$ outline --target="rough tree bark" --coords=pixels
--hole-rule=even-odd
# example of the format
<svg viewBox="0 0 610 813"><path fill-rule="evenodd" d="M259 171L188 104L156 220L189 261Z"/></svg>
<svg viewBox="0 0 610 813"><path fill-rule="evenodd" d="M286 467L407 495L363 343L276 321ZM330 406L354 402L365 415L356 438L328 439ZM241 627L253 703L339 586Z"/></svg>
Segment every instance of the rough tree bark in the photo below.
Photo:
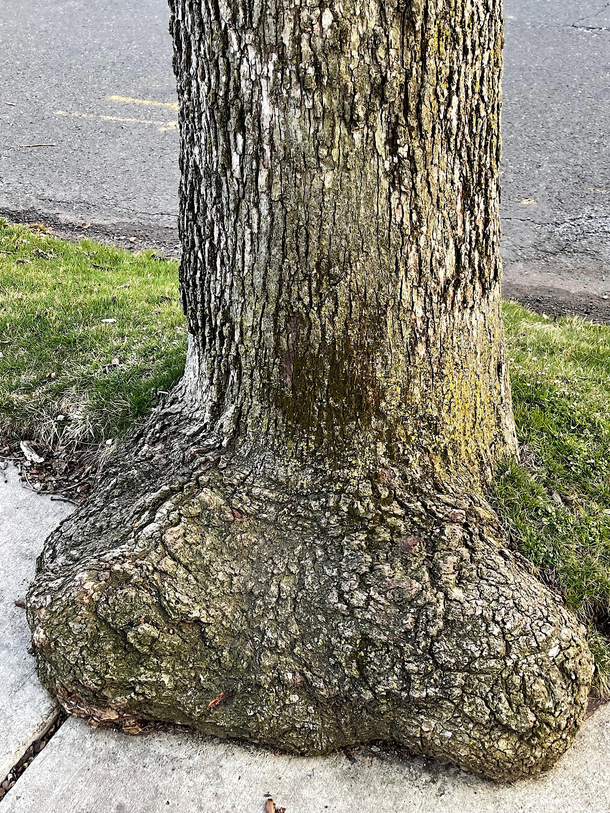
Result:
<svg viewBox="0 0 610 813"><path fill-rule="evenodd" d="M571 742L584 713L593 666L582 627L505 546L503 531L483 495L497 463L516 450L501 326L498 197L499 128L502 27L500 0L272 0L170 0L180 107L181 155L181 289L190 335L186 374L176 389L106 467L104 486L48 540L27 605L41 679L70 712L135 731L143 720L165 720L309 754L372 740L388 740L501 780L533 774L552 764Z"/></svg>

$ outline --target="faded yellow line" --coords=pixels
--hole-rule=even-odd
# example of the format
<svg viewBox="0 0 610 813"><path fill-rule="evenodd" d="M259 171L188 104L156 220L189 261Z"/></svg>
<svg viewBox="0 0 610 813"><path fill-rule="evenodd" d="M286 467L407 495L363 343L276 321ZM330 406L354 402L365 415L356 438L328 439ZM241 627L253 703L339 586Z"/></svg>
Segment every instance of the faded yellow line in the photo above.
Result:
<svg viewBox="0 0 610 813"><path fill-rule="evenodd" d="M87 119L93 119L105 121L111 121L127 123L134 123L152 125L158 127L160 132L177 129L178 121L171 121L149 120L127 117L122 117L106 115L56 110L54 115L73 117Z"/></svg>
<svg viewBox="0 0 610 813"><path fill-rule="evenodd" d="M146 106L164 107L173 110L178 110L178 102L161 102L150 100L133 98L131 97L125 97L118 95L112 95L107 97L110 101L114 101L126 103L148 105Z"/></svg>

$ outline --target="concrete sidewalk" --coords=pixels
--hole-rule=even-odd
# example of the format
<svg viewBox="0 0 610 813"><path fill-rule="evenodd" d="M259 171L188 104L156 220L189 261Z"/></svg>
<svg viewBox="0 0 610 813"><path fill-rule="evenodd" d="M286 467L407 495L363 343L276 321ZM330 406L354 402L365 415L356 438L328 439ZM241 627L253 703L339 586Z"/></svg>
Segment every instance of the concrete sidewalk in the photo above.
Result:
<svg viewBox="0 0 610 813"><path fill-rule="evenodd" d="M47 730L57 715L57 706L36 679L34 658L28 652L30 637L24 609L15 605L15 601L23 601L35 569L35 562L45 538L61 520L71 512L72 507L65 502L53 501L22 488L16 469L10 466L0 471L0 612L0 782L25 752L30 744Z"/></svg>
<svg viewBox="0 0 610 813"><path fill-rule="evenodd" d="M135 737L107 731L91 731L83 721L71 719L65 723L2 802L2 813L160 813L167 810L182 813L263 813L267 794L288 813L468 813L606 813L610 810L610 778L605 766L610 755L610 708L605 707L588 721L575 745L555 769L540 779L502 787L452 768L436 765L427 768L422 759L402 761L362 748L352 763L343 753L325 758L297 758L195 735L167 734Z"/></svg>
<svg viewBox="0 0 610 813"><path fill-rule="evenodd" d="M610 706L605 706L586 722L575 744L555 769L539 779L502 787L472 776L454 767L426 763L423 759L400 760L368 747L356 750L350 760L344 753L324 758L298 758L193 734L163 733L133 738L113 731L91 730L80 720L68 719L0 803L2 813L155 813L166 811L218 813L263 813L268 796L287 813L490 813L608 813L610 809L610 773L605 767L610 756ZM56 707L35 681L32 657L27 654L29 637L22 611L13 602L23 596L37 554L49 530L71 510L69 506L21 489L15 470L9 469L0 483L0 550L4 564L0 578L0 633L3 647L0 665L0 748L2 778L53 719Z"/></svg>

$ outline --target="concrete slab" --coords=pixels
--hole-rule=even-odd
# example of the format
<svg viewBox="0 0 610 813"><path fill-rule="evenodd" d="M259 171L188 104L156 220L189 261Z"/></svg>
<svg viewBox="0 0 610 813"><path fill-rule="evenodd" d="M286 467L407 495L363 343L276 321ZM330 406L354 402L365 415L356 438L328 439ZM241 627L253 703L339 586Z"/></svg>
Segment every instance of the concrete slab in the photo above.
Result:
<svg viewBox="0 0 610 813"><path fill-rule="evenodd" d="M15 605L16 600L24 599L29 583L33 578L36 558L46 537L74 508L70 504L56 501L23 488L15 468L11 466L0 472L0 555L2 563L0 570L0 782L23 754L31 743L45 732L57 714L57 705L40 685L35 674L34 659L27 651L30 644L30 635L23 609Z"/></svg>
<svg viewBox="0 0 610 813"><path fill-rule="evenodd" d="M605 706L587 722L572 749L554 770L540 779L503 787L444 766L427 767L421 759L402 761L365 750L351 763L344 754L323 758L297 758L199 736L167 733L133 738L116 732L90 730L82 720L68 719L2 802L2 813L110 813L236 813L263 813L267 794L288 813L437 813L600 813L610 810L610 776L604 766L610 756L610 706Z"/></svg>

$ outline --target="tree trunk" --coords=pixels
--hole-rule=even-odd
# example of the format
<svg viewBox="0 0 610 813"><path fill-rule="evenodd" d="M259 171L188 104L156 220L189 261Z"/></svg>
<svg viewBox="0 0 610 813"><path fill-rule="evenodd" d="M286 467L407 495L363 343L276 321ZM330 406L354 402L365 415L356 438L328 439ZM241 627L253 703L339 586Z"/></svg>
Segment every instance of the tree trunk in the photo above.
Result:
<svg viewBox="0 0 610 813"><path fill-rule="evenodd" d="M108 464L105 485L48 540L27 605L42 680L72 713L134 731L145 720L167 720L308 754L373 740L388 740L501 780L532 774L552 764L571 742L584 713L593 667L583 628L505 547L503 531L483 495L497 464L516 450L501 324L498 200L499 125L502 30L500 0L376 0L261 4L170 0L180 107L181 148L181 292L191 334L185 376L175 391Z"/></svg>

